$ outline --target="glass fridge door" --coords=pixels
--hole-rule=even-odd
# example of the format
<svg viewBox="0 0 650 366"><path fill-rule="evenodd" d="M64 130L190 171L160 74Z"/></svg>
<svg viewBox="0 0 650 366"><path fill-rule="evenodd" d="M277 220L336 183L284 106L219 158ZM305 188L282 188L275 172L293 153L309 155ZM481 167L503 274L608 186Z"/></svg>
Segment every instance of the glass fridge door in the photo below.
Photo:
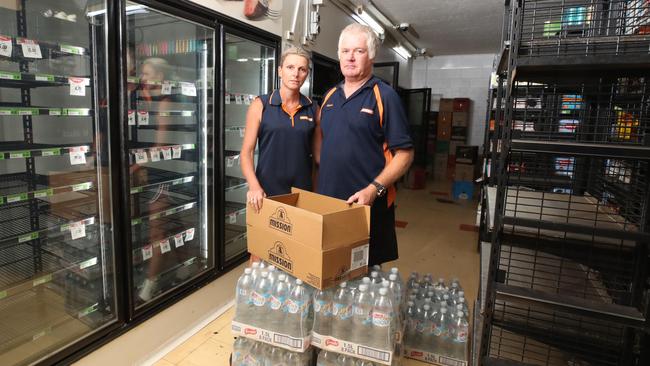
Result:
<svg viewBox="0 0 650 366"><path fill-rule="evenodd" d="M128 131L127 152L129 160L129 207L131 215L132 285L133 304L137 309L175 290L204 273L214 268L214 253L208 237L208 183L207 179L208 153L211 137L208 131L212 117L212 89L214 29L132 2L126 2L127 69L128 117L123 123Z"/></svg>
<svg viewBox="0 0 650 366"><path fill-rule="evenodd" d="M253 100L259 95L270 93L274 86L276 67L276 51L274 47L247 39L242 36L226 32L225 36L224 61L225 88L224 93L224 122L225 192L225 262L232 261L246 252L247 245L246 234L246 195L248 186L241 171L239 155L241 150L245 127L247 110ZM257 162L257 151L253 160Z"/></svg>
<svg viewBox="0 0 650 366"><path fill-rule="evenodd" d="M0 1L0 365L31 364L69 347L75 342L117 322L115 291L113 225L111 202L109 138L105 26L105 1L28 0L30 1Z"/></svg>

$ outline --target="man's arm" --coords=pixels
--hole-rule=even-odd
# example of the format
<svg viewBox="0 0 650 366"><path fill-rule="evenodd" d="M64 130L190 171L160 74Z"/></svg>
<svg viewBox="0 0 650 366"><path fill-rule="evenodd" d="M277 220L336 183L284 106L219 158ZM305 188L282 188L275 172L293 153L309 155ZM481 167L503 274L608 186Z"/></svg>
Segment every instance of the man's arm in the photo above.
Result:
<svg viewBox="0 0 650 366"><path fill-rule="evenodd" d="M386 187L388 187L395 183L400 177L404 175L409 168L414 158L414 151L413 147L408 149L397 149L391 161L374 180ZM377 196L377 190L374 185L370 184L368 186L349 197L347 201L349 203L354 202L365 205L372 205Z"/></svg>

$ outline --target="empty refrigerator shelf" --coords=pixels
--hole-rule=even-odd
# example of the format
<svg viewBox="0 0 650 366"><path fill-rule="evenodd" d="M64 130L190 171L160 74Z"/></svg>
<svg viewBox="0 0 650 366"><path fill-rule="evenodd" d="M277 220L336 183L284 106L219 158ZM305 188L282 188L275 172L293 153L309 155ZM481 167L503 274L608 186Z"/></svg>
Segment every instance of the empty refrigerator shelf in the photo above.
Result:
<svg viewBox="0 0 650 366"><path fill-rule="evenodd" d="M168 209L164 210L144 216L139 217L131 219L131 225L134 226L142 224L144 222L151 221L170 216L186 211L190 210L196 207L196 202L191 202Z"/></svg>
<svg viewBox="0 0 650 366"><path fill-rule="evenodd" d="M488 355L493 358L507 359L534 365L561 365L574 364L619 365L624 354L623 347L620 340L624 338L625 328L617 323L595 318L580 316L565 312L549 310L541 306L532 306L497 300L495 305L493 323L490 334Z"/></svg>
<svg viewBox="0 0 650 366"><path fill-rule="evenodd" d="M45 74L25 73L6 71L0 70L0 87L16 87L20 88L29 87L31 88L38 87L63 86L70 85L71 80L78 81L78 78L85 79L86 87L91 87L91 81L88 77L59 75Z"/></svg>

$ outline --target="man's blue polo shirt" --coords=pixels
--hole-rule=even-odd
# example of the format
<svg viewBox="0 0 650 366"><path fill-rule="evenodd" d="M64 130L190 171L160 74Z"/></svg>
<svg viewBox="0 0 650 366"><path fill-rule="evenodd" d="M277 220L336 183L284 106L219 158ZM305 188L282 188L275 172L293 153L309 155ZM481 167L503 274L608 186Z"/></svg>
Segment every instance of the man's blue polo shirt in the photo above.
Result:
<svg viewBox="0 0 650 366"><path fill-rule="evenodd" d="M320 124L323 134L317 191L322 194L342 199L347 199L356 192L366 187L380 174L386 164L383 147L385 141L390 150L411 148L413 144L408 129L408 123L401 99L391 86L373 76L366 84L346 99L343 89L343 83L337 85L336 89L322 107ZM373 90L374 84L378 85L383 106L383 126L380 125L378 104Z"/></svg>

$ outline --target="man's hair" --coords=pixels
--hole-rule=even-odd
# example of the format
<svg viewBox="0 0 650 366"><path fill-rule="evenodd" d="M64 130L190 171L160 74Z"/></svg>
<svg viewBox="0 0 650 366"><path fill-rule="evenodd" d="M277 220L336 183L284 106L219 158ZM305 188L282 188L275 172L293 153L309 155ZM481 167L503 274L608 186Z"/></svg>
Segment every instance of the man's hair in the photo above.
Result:
<svg viewBox="0 0 650 366"><path fill-rule="evenodd" d="M377 36L373 30L368 26L356 23L352 23L344 28L341 33L339 38L338 45L338 50L337 54L340 54L342 41L343 41L344 37L350 34L361 34L366 36L366 43L369 59L375 59L377 49L379 45L379 40Z"/></svg>
<svg viewBox="0 0 650 366"><path fill-rule="evenodd" d="M280 65L281 67L284 63L285 59L290 55L295 55L300 56L305 58L308 62L309 63L311 59L311 53L303 48L301 47L294 46L290 46L287 48L282 52L280 61Z"/></svg>
<svg viewBox="0 0 650 366"><path fill-rule="evenodd" d="M172 74L172 69L168 62L164 58L153 57L143 60L142 66L148 65L152 67L156 73L162 73L166 79L170 80L173 78L171 74Z"/></svg>

